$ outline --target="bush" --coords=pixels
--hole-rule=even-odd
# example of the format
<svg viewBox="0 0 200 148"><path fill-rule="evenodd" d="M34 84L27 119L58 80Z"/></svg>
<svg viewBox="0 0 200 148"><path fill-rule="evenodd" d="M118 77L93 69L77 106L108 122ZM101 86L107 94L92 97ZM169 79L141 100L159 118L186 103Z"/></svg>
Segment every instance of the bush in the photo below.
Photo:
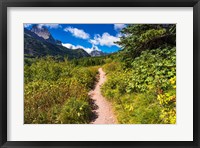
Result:
<svg viewBox="0 0 200 148"><path fill-rule="evenodd" d="M102 87L102 92L105 97L114 103L115 109L119 123L126 123L131 124L135 123L144 124L149 123L153 124L162 123L167 124L171 123L172 124L176 123L176 52L175 47L171 49L160 49L143 51L140 56L132 60L132 67L124 69L122 65L114 63L106 64L103 69L107 72L107 80Z"/></svg>
<svg viewBox="0 0 200 148"><path fill-rule="evenodd" d="M91 108L89 104L88 91L93 87L98 67L76 67L68 61L60 62L54 60L50 58L45 59L39 59L35 62L30 65L25 65L25 72L24 109L25 123L35 123L39 124L58 123L89 123L89 119L91 115Z"/></svg>
<svg viewBox="0 0 200 148"><path fill-rule="evenodd" d="M89 123L91 118L92 113L91 108L88 102L83 100L74 98L69 98L71 99L67 100L65 104L63 105L62 110L59 116L59 119L61 122L62 123L74 124Z"/></svg>

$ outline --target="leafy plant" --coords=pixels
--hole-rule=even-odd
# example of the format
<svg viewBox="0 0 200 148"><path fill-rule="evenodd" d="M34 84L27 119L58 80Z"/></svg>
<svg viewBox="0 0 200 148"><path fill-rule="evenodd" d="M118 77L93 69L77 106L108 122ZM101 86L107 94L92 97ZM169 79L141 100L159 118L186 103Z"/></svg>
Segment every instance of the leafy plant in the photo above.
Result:
<svg viewBox="0 0 200 148"><path fill-rule="evenodd" d="M24 111L25 123L35 123L39 124L56 123L89 123L92 111L89 102L88 91L93 87L98 67L77 67L70 63L69 61L59 62L49 57L45 58L39 59L34 62L30 65L25 65L24 70L25 76L24 107Z"/></svg>
<svg viewBox="0 0 200 148"><path fill-rule="evenodd" d="M149 123L153 124L162 123L167 124L172 123L173 125L176 121L176 62L176 52L175 48L167 48L163 49L159 49L143 51L140 56L132 60L131 68L125 68L119 64L113 64L118 68L111 68L109 63L103 67L107 73L108 80L106 82L102 87L102 92L105 97L109 100L113 102L118 119L118 123L140 123L145 124Z"/></svg>

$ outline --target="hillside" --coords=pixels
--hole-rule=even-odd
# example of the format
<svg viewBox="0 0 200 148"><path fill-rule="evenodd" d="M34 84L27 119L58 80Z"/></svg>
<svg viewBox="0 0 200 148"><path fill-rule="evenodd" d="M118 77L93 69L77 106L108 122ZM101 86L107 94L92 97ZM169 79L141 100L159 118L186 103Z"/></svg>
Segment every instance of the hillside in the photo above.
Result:
<svg viewBox="0 0 200 148"><path fill-rule="evenodd" d="M51 34L50 37L51 38L46 38L46 39L41 36L39 36L35 33L34 32L27 29L24 29L24 55L26 58L29 57L33 58L36 57L41 57L49 55L50 56L56 56L64 58L64 57L68 57L69 59L85 57L90 57L90 56L87 52L82 49L78 49L74 50L69 49L61 45L59 45L59 41L54 40Z"/></svg>

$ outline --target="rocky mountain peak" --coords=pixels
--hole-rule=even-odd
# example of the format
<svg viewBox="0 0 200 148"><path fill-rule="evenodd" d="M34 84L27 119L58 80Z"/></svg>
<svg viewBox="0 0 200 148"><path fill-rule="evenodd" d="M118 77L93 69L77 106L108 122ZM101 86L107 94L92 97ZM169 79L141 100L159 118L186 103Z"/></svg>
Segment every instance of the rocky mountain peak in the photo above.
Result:
<svg viewBox="0 0 200 148"><path fill-rule="evenodd" d="M62 42L58 40L55 40L48 29L48 28L40 24L38 25L33 25L31 29L31 32L35 33L37 36L42 38L46 41L50 43L58 45L62 45Z"/></svg>
<svg viewBox="0 0 200 148"><path fill-rule="evenodd" d="M38 35L40 37L44 38L45 40L49 39L51 35L49 31L45 26L37 25L33 25L31 31Z"/></svg>
<svg viewBox="0 0 200 148"><path fill-rule="evenodd" d="M96 56L102 56L107 55L105 53L99 50L93 49L95 50L91 51L90 55L93 57Z"/></svg>

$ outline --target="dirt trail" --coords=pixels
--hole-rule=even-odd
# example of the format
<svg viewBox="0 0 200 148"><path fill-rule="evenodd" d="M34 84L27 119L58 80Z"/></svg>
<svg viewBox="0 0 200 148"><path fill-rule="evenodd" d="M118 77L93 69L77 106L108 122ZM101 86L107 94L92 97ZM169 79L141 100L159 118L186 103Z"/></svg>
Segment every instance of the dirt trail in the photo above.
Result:
<svg viewBox="0 0 200 148"><path fill-rule="evenodd" d="M101 91L100 89L102 84L105 82L106 78L105 72L101 68L98 69L100 76L99 82L96 85L94 90L90 91L89 94L90 95L92 100L93 100L95 105L96 105L96 109L94 111L96 115L96 120L95 118L93 122L90 123L95 124L115 124L117 122L116 119L115 115L113 113L112 107L110 102L109 102L102 96Z"/></svg>

